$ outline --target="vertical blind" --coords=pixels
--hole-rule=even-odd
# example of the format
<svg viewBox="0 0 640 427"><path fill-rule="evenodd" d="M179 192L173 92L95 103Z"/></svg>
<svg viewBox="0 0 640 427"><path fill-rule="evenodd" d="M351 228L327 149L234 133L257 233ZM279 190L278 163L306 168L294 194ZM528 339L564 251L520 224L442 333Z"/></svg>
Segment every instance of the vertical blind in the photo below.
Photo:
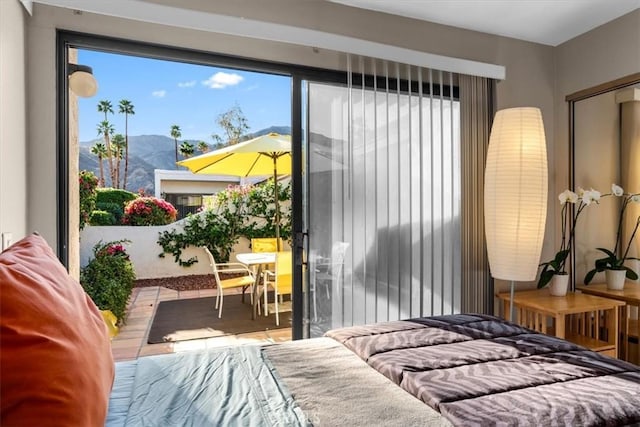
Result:
<svg viewBox="0 0 640 427"><path fill-rule="evenodd" d="M311 336L315 336L330 328L423 316L461 312L461 187L460 108L457 85L458 76L452 73L360 57L348 56L347 61L348 76L346 85L309 82L307 122L308 132L310 301ZM325 271L318 267L325 259L330 267Z"/></svg>

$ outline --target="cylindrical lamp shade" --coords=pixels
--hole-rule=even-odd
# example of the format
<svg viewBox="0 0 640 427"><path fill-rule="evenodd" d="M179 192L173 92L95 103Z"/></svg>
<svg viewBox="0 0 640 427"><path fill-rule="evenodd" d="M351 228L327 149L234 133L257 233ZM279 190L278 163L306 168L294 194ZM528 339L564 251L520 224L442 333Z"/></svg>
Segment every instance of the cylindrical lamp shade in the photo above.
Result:
<svg viewBox="0 0 640 427"><path fill-rule="evenodd" d="M491 132L486 164L484 198L485 228L489 263L491 274L494 278L512 281L530 281L535 280L540 259L546 221L548 186L548 176L545 137L542 116L539 109L526 107L501 110L496 113Z"/></svg>

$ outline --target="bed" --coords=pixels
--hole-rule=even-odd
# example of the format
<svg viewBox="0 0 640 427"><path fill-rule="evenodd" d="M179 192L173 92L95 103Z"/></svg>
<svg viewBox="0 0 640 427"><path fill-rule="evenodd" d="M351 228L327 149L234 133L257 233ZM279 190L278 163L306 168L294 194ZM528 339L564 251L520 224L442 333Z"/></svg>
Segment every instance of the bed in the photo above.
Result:
<svg viewBox="0 0 640 427"><path fill-rule="evenodd" d="M146 357L114 364L108 334L100 311L59 261L42 236L29 235L0 254L0 313L0 425L103 426L147 426L359 426L544 425L599 426L640 424L640 367L599 354L563 340L537 333L491 316L468 314L423 318L336 329L321 338L269 345L249 345Z"/></svg>
<svg viewBox="0 0 640 427"><path fill-rule="evenodd" d="M590 351L566 341L534 332L491 316L479 315L451 315L329 330L326 337L272 345L250 345L190 353L156 356L116 364L116 380L112 394L107 425L238 425L247 426L284 425L288 426L327 425L371 426L532 425L630 425L640 422L640 367Z"/></svg>

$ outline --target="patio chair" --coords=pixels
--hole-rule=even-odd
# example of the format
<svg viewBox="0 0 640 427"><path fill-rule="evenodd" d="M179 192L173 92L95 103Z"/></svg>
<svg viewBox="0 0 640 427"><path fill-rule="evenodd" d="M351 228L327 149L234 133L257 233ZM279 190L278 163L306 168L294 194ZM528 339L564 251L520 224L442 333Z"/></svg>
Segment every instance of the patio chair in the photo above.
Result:
<svg viewBox="0 0 640 427"><path fill-rule="evenodd" d="M219 310L218 317L221 318L223 305L224 289L237 288L242 288L242 297L244 301L244 294L247 288L251 288L255 282L255 278L252 271L243 264L239 263L216 263L215 259L207 247L202 247L208 256L217 285L216 302L215 308ZM220 272L225 273L243 273L242 276L221 280L219 274ZM252 298L252 304L253 302L253 292L251 292Z"/></svg>
<svg viewBox="0 0 640 427"><path fill-rule="evenodd" d="M264 297L264 314L268 317L270 305L272 308L276 318L276 325L279 325L279 312L291 311L291 302L284 303L283 295L291 295L292 291L292 251L285 251L276 253L276 259L274 271L265 270L264 275L264 281L262 290ZM273 288L274 299L274 303L269 304L268 299L269 288Z"/></svg>
<svg viewBox="0 0 640 427"><path fill-rule="evenodd" d="M330 298L329 288L333 285L339 290L344 266L344 260L349 243L340 241L333 244L331 254L331 258L318 257L315 253L310 258L314 259L310 267L310 290L313 300L313 305L314 321L317 321L317 295L319 286L324 286L327 300L331 299Z"/></svg>
<svg viewBox="0 0 640 427"><path fill-rule="evenodd" d="M251 246L252 252L278 252L278 239L274 238L251 238ZM281 251L283 248L283 241L281 237L279 240L280 245L279 246Z"/></svg>

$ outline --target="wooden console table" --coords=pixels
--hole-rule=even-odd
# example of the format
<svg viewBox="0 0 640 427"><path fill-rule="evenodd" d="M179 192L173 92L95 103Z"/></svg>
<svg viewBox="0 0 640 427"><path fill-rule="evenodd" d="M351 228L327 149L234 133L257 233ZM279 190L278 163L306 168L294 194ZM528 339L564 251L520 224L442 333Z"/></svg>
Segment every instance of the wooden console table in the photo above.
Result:
<svg viewBox="0 0 640 427"><path fill-rule="evenodd" d="M628 305L619 307L619 321L622 331L622 339L619 353L622 358L640 365L640 327L638 318L630 319L629 314L628 306L636 306L640 311L640 283L626 281L625 286L623 290L610 290L605 283L591 284L587 286L583 285L576 287L585 294L593 295L618 300L623 301ZM634 337L639 340L638 345L639 348L636 354L635 361L631 359L629 348L629 337Z"/></svg>
<svg viewBox="0 0 640 427"><path fill-rule="evenodd" d="M514 308L517 316L514 322L536 331L562 338L588 348L614 357L618 356L618 348L619 326L617 308L625 305L624 301L617 300L579 293L570 292L565 297L551 296L546 288L541 290L521 291L514 294ZM509 313L510 293L501 293L497 295L504 302L504 314Z"/></svg>

